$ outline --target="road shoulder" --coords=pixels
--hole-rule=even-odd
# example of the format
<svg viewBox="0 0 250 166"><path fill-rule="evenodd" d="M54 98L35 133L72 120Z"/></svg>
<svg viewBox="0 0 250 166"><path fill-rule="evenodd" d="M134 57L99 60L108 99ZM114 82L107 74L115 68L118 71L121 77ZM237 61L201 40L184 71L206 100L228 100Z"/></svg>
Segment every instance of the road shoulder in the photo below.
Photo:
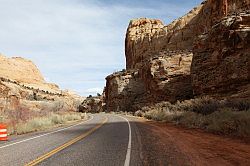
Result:
<svg viewBox="0 0 250 166"><path fill-rule="evenodd" d="M250 162L250 144L243 141L239 139L235 139L223 136L220 136L194 129L187 129L170 124L149 121L132 117L129 117L132 122L133 120L138 129L140 136L142 147L143 165L167 165L165 164L174 165L227 165L243 165Z"/></svg>

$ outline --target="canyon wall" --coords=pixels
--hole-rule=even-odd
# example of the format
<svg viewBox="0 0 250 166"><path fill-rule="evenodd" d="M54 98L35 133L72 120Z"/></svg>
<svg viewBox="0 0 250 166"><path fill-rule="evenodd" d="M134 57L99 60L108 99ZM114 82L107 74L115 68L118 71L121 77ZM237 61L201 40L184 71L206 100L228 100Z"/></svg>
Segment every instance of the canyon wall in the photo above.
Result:
<svg viewBox="0 0 250 166"><path fill-rule="evenodd" d="M209 32L200 36L196 41L194 47L194 51L193 61L191 69L192 81L195 96L196 95L203 95L205 94L210 95L229 96L227 97L233 96L238 98L242 97L246 98L250 96L249 86L250 78L250 13L242 12L236 15L232 15L224 18L220 20L217 24L213 26Z"/></svg>
<svg viewBox="0 0 250 166"><path fill-rule="evenodd" d="M106 77L106 96L107 110L114 111L118 110L124 105L128 105L131 107L122 109L123 111L130 110L134 111L138 108L133 105L140 105L165 101L174 102L193 98L197 96L206 95L211 95L219 97L229 97L233 95L239 97L249 97L249 21L250 0L223 0L219 1L213 0L209 0L203 2L188 13L182 17L165 26L160 20L154 19L143 18L131 20L128 26L125 42L126 71ZM132 71L139 74L135 77L128 74L129 80L133 80L133 88L130 84L122 83L124 79L127 75L127 71ZM124 91L119 91L120 87ZM126 94L131 91L134 93ZM136 93L138 89L140 93Z"/></svg>
<svg viewBox="0 0 250 166"><path fill-rule="evenodd" d="M188 50L193 50L193 43L197 36L203 33L207 33L211 28L214 25L219 22L221 18L231 14L249 10L250 6L250 0L208 0L193 9L188 13L182 17L165 26L160 20L154 19L150 19L144 18L131 20L128 27L126 35L125 44L126 64L126 68L129 69L140 68L142 62L150 58L157 56L160 52L165 51Z"/></svg>

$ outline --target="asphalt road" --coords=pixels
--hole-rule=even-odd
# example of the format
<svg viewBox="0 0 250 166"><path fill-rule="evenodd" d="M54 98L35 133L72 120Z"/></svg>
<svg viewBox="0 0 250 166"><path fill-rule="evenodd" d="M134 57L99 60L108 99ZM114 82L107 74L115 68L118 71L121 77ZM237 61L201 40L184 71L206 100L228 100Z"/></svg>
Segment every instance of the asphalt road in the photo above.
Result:
<svg viewBox="0 0 250 166"><path fill-rule="evenodd" d="M126 117L109 114L93 114L89 120L73 126L56 129L45 132L33 133L20 136L14 136L10 138L10 141L0 143L0 165L24 165L28 164L33 165L75 165L73 166L82 165L119 166L138 165L142 165L140 140L136 125Z"/></svg>

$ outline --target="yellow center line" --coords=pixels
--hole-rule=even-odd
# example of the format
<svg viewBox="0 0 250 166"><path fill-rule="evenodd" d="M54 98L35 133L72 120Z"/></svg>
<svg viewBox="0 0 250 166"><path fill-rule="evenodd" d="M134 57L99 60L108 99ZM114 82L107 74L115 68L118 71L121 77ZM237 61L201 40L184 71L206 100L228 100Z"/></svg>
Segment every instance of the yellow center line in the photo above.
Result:
<svg viewBox="0 0 250 166"><path fill-rule="evenodd" d="M32 166L36 165L46 159L57 153L73 144L86 137L102 126L107 122L108 118L106 117L104 121L100 124L96 126L90 130L83 134L71 140L64 144L49 152L32 161L25 165L26 166Z"/></svg>

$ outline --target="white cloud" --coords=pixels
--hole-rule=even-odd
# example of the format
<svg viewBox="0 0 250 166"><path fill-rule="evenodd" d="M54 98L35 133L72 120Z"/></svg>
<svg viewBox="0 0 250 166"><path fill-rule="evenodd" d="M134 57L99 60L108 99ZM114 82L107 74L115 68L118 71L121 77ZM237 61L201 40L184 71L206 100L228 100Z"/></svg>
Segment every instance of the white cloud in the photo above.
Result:
<svg viewBox="0 0 250 166"><path fill-rule="evenodd" d="M166 23L187 9L166 3L156 8L152 8L148 6L144 6L108 5L103 5L97 1L85 0L0 0L0 17L1 21L0 36L0 52L10 56L22 56L31 59L39 68L45 77L51 82L57 83L61 87L67 89L72 89L79 92L83 95L88 95L89 90L95 90L94 92L101 92L100 88L92 88L95 87L103 87L105 84L105 77L114 71L125 68L124 43L125 33L129 20L136 17L150 17L165 18Z"/></svg>

